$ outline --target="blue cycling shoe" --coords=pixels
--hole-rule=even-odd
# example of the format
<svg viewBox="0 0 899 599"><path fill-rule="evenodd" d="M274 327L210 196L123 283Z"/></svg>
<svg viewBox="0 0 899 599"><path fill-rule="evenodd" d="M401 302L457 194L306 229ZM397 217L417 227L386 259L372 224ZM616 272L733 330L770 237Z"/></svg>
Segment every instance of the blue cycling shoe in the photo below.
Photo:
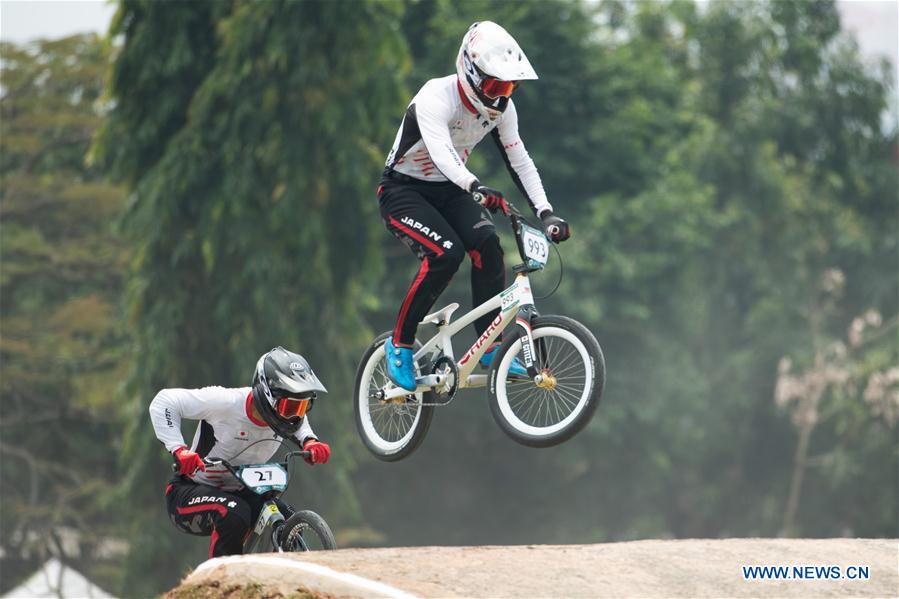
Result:
<svg viewBox="0 0 899 599"><path fill-rule="evenodd" d="M394 347L392 336L387 338L385 345L385 357L388 377L393 383L402 388L409 391L415 391L417 386L415 380L413 351L411 348L399 347Z"/></svg>
<svg viewBox="0 0 899 599"><path fill-rule="evenodd" d="M528 374L527 370L517 357L514 357L509 369L509 374L520 376L527 376ZM497 352L501 344L497 343L493 345L493 347L482 356L480 360L480 364L485 367L489 367L492 363L493 359Z"/></svg>

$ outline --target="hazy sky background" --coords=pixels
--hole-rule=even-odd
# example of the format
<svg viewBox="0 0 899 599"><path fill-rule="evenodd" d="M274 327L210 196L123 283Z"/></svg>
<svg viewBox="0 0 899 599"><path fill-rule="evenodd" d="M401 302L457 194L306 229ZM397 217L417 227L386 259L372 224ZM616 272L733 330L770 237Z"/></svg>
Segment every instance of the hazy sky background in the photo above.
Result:
<svg viewBox="0 0 899 599"><path fill-rule="evenodd" d="M53 39L79 32L92 31L104 34L115 11L115 4L101 0L0 0L0 39L16 42L24 42L43 37ZM883 56L890 58L899 76L899 0L838 0L838 6L844 27L856 36L863 54L868 58Z"/></svg>
<svg viewBox="0 0 899 599"><path fill-rule="evenodd" d="M78 32L87 31L105 32L115 10L115 5L102 0L0 0L0 38L8 41L23 42L42 37L56 38ZM891 58L894 64L899 63L899 0L839 0L838 5L845 28L855 33L863 52L866 56L883 55Z"/></svg>
<svg viewBox="0 0 899 599"><path fill-rule="evenodd" d="M39 38L53 39L80 32L91 31L105 33L116 8L114 4L99 0L74 0L70 1L56 0L49 1L35 0L0 0L0 38L5 41L24 42Z"/></svg>

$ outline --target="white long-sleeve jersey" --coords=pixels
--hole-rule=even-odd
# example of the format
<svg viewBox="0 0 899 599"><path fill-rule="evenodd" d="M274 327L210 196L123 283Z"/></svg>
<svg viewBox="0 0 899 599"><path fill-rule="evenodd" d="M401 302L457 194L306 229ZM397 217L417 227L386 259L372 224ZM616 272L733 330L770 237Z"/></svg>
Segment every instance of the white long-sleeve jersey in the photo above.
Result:
<svg viewBox="0 0 899 599"><path fill-rule="evenodd" d="M424 181L451 181L468 192L477 177L464 166L473 149L490 132L513 179L536 214L552 209L533 161L530 157L519 134L517 111L511 99L502 115L491 122L479 113L464 95L456 75L428 80L411 101L386 162L386 166L405 175Z"/></svg>
<svg viewBox="0 0 899 599"><path fill-rule="evenodd" d="M198 389L164 389L155 396L149 407L151 421L157 437L169 453L185 445L180 426L183 418L200 420L190 449L202 457L212 459L223 459L235 466L268 462L280 447L281 438L263 421L253 417L251 413L252 400L250 387L237 388L206 387ZM222 467L207 467L205 471L198 471L190 477L194 482L231 490L237 489L239 485L232 475ZM316 438L306 416L294 437L301 443Z"/></svg>

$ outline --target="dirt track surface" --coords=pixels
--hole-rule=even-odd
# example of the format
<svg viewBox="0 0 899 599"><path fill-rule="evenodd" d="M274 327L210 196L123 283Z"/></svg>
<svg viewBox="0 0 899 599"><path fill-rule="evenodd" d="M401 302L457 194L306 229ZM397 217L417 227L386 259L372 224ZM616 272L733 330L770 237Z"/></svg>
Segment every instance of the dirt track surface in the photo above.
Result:
<svg viewBox="0 0 899 599"><path fill-rule="evenodd" d="M436 547L353 549L319 553L236 557L206 562L166 596L172 598L255 597L395 597L399 598L512 597L899 597L899 540L836 539L820 540L729 539L703 540L639 541L596 545L532 546ZM838 566L844 575L848 566L869 566L869 580L744 580L742 566L791 566Z"/></svg>

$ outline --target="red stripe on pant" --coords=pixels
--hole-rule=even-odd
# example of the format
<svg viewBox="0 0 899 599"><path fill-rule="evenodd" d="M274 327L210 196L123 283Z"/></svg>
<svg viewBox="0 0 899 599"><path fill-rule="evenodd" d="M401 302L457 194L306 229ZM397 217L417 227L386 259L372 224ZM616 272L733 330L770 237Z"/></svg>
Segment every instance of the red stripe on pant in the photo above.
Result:
<svg viewBox="0 0 899 599"><path fill-rule="evenodd" d="M219 539L219 534L217 529L213 527L213 531L211 537L209 549L209 557L210 559L214 557L214 553L215 547Z"/></svg>
<svg viewBox="0 0 899 599"><path fill-rule="evenodd" d="M220 504L213 503L184 507L177 507L176 510L178 514L188 514L212 509L216 511L224 518L228 512L226 507ZM214 553L215 547L219 539L219 534L217 529L213 525L213 531L211 537L209 549L209 556L210 558L214 557Z"/></svg>
<svg viewBox="0 0 899 599"><path fill-rule="evenodd" d="M177 507L176 510L179 514L188 514L211 509L218 511L222 517L226 516L228 512L226 507L220 504L214 503L209 503L207 504L201 504L188 507Z"/></svg>
<svg viewBox="0 0 899 599"><path fill-rule="evenodd" d="M409 307L414 298L417 291L429 270L429 264L428 259L426 256L422 261L420 269L417 276L409 290L403 303L398 317L395 329L393 333L393 339L394 345L400 344L401 335L401 331L405 321Z"/></svg>
<svg viewBox="0 0 899 599"><path fill-rule="evenodd" d="M392 216L389 216L389 223L396 228L403 232L403 233L434 252L437 256L441 256L445 252L436 243L424 236L416 232L412 229L395 220Z"/></svg>

